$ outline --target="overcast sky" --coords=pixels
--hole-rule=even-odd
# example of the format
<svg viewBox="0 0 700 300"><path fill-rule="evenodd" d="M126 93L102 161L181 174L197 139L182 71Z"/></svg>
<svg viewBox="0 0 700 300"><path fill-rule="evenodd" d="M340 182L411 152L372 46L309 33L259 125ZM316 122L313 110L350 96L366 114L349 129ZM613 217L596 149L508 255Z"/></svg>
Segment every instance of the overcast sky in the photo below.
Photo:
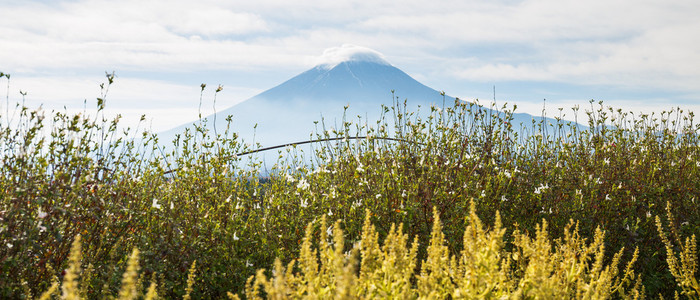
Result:
<svg viewBox="0 0 700 300"><path fill-rule="evenodd" d="M20 90L28 93L25 99L27 106L80 111L86 99L88 109L94 108L106 70L118 75L106 99L109 113L122 113L129 125L145 113L152 130L160 131L197 118L201 83L209 84L203 95L203 114L223 109L276 85L314 66L325 49L351 43L381 52L389 62L430 87L464 99L491 101L495 85L497 101L519 104L518 111L539 114L545 102L550 115L562 106L566 113L575 103L587 108L589 99L602 100L608 105L637 112L659 111L677 106L700 113L700 0L631 1L612 0L430 1L257 0L253 1L100 1L20 1L0 0L0 72L12 74L9 84L9 102L21 101ZM214 101L214 89L220 84L225 88ZM2 96L7 92L7 80L0 80Z"/></svg>

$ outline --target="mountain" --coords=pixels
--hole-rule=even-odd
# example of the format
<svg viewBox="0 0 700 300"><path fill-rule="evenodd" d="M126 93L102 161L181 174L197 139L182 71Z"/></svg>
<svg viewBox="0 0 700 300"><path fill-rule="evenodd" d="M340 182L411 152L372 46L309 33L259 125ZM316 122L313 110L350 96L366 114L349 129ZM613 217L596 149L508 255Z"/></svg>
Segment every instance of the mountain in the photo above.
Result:
<svg viewBox="0 0 700 300"><path fill-rule="evenodd" d="M358 122L358 115L363 123L375 124L381 114L381 104L391 108L393 101L392 90L401 102L407 98L408 111L430 112L430 105L453 105L454 98L443 95L438 91L424 85L391 64L379 53L371 49L355 46L346 45L326 50L315 67L251 98L217 113L206 117L208 124L215 122L220 134L226 126L226 116L231 115L233 119L232 128L247 143L256 142L265 147L307 140L316 127L320 132L323 128L320 120L324 119L325 129L341 128L344 111L348 121ZM159 134L163 140L168 140L177 133L183 132L192 123L188 123ZM515 124L522 122L528 124L532 119L532 115L522 114L515 114Z"/></svg>
<svg viewBox="0 0 700 300"><path fill-rule="evenodd" d="M317 66L251 98L217 113L206 117L210 125L216 118L216 125L219 132L226 126L226 116L232 115L233 119L232 128L247 142L251 142L255 132L255 141L264 146L307 140L314 129L314 121L318 121L319 131L323 117L327 128L340 126L345 106L349 106L346 113L348 120L357 121L357 116L361 116L363 123L367 118L371 123L379 118L382 104L389 106L393 104L392 89L401 101L408 98L409 110L416 110L420 107L427 111L432 104L452 103L454 98L444 97L437 91L422 84L386 61L381 54L369 49L355 46L345 46L327 50ZM181 132L193 123L187 123L159 134L162 140L167 140L175 134Z"/></svg>

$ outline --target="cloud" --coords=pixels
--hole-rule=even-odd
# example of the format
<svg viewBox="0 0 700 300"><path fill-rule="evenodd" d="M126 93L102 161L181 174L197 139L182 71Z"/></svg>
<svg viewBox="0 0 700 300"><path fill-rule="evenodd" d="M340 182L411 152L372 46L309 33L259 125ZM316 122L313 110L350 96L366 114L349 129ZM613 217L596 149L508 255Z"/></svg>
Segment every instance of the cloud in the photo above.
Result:
<svg viewBox="0 0 700 300"><path fill-rule="evenodd" d="M693 0L664 1L642 0L634 3L624 0L576 1L572 0L426 1L421 0L395 1L306 0L302 1L265 0L255 1L136 1L77 0L73 1L25 1L0 4L0 45L1 71L39 82L28 91L48 101L60 86L60 79L46 92L40 90L48 87L47 78L70 78L65 95L92 90L104 70L137 73L156 73L162 75L161 83L175 85L164 89L173 91L173 99L178 99L179 86L193 87L182 82L183 75L224 72L243 74L256 73L260 82L255 88L272 87L283 73L293 75L319 63L334 63L361 53L341 46L318 57L326 49L349 43L375 49L369 57L386 59L376 53L384 53L387 61L437 89L455 89L471 83L490 85L494 82L547 82L593 86L600 85L642 90L648 89L678 91L700 100L700 36L696 32L699 25L700 2ZM142 87L128 86L146 102L160 103L157 95ZM87 78L98 77L86 85L74 78ZM70 100L56 96L57 102Z"/></svg>
<svg viewBox="0 0 700 300"><path fill-rule="evenodd" d="M384 57L384 55L376 51L365 47L348 44L345 44L340 47L334 47L326 49L318 59L316 63L318 65L324 66L330 69L340 63L348 61L365 61L383 64L390 65Z"/></svg>

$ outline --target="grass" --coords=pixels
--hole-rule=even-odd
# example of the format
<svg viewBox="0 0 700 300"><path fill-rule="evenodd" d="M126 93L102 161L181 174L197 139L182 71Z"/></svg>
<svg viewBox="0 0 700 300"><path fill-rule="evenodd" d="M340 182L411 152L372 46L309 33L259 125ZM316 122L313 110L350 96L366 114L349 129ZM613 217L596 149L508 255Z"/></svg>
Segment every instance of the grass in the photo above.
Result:
<svg viewBox="0 0 700 300"><path fill-rule="evenodd" d="M386 116L374 126L346 123L334 130L319 132L316 139L340 139L314 144L313 152L300 155L292 146L266 178L261 176L262 163L253 156L235 156L250 150L226 127L213 134L204 122L178 135L166 152L156 135L139 130L121 132L118 121L101 118L112 78L108 77L98 104L98 113L91 116L35 111L17 105L14 118L0 117L0 195L0 298L36 297L46 293L95 298L110 296L220 298L237 293L253 295L256 289L268 296L310 293L309 281L338 295L361 296L394 295L433 296L504 295L530 297L559 294L600 298L636 295L697 297L697 252L693 236L700 233L698 199L700 188L699 128L692 113L676 109L651 116L626 113L593 102L585 113L589 128L580 128L564 121L514 124L507 106L496 111L458 100L453 106L419 114L407 112L398 100L393 107L381 107ZM562 265L579 271L569 278ZM312 264L314 251L319 255L316 273ZM286 266L285 272L258 272ZM324 218L330 226L314 231ZM323 234L336 236L331 245ZM666 216L667 223L657 222L657 216Z"/></svg>

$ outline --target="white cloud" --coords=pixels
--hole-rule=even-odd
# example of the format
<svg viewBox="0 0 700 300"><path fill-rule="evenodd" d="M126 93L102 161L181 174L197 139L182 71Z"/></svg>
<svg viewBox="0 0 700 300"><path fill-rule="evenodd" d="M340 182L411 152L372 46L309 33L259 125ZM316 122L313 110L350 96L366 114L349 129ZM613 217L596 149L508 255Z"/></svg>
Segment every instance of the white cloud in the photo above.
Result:
<svg viewBox="0 0 700 300"><path fill-rule="evenodd" d="M365 47L348 44L345 44L340 47L333 47L326 49L318 59L316 63L318 65L326 66L327 68L331 68L342 62L349 61L367 61L382 64L390 65L385 59L383 54L371 49Z"/></svg>
<svg viewBox="0 0 700 300"><path fill-rule="evenodd" d="M385 54L388 61L438 89L443 89L442 82L458 80L462 82L541 81L575 84L617 86L634 89L654 88L678 91L700 101L700 37L697 33L700 2L693 0L664 1L643 0L632 3L625 0L576 1L572 0L476 1L388 1L313 0L299 1L266 0L254 1L136 1L77 0L48 2L26 1L0 4L0 44L1 72L24 74L26 81L14 81L13 86L29 90L30 96L60 103L91 98L103 70L183 74L222 71L234 73L267 72L276 74L300 72L320 62L333 62L351 56L352 51L340 47L319 58L324 49L348 43L364 46ZM130 78L120 78L114 97L119 93L132 93L124 99L147 99L155 105L161 104L158 99L191 99L190 88L179 79L166 77L158 82L144 80L142 85L129 83ZM271 81L255 87L271 87L279 82ZM88 93L75 99L77 93Z"/></svg>

